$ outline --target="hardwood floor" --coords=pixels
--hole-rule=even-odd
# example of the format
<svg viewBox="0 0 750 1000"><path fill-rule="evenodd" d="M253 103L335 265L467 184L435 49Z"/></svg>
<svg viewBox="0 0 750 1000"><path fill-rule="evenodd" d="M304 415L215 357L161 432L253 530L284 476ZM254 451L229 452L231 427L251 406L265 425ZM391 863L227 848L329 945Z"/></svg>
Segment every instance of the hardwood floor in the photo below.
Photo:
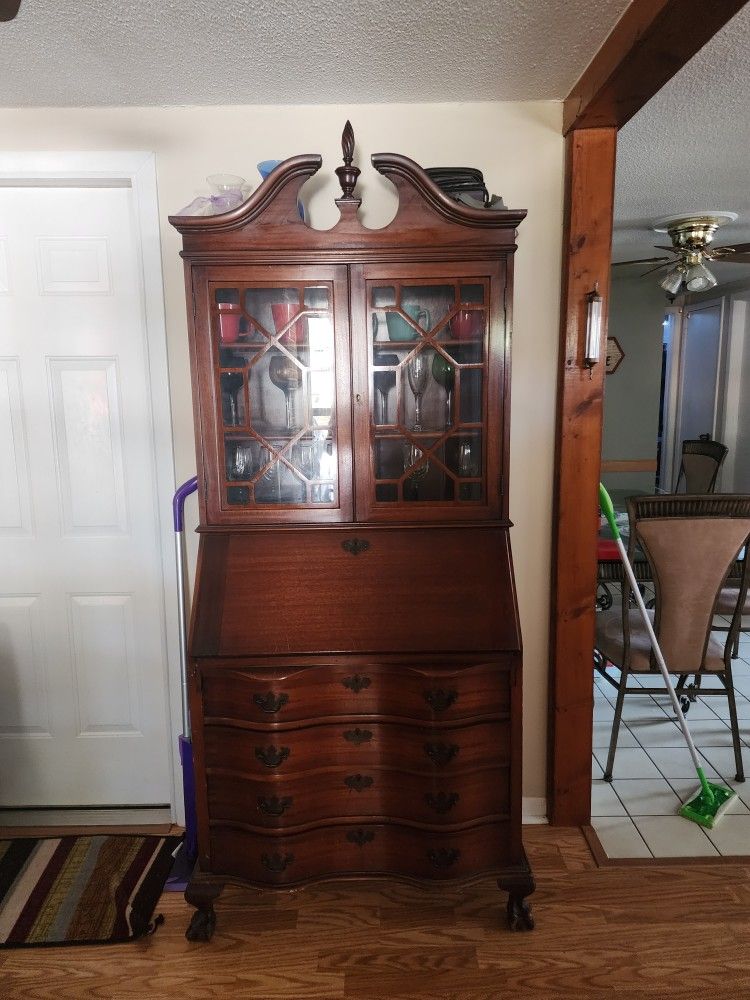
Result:
<svg viewBox="0 0 750 1000"><path fill-rule="evenodd" d="M211 944L189 944L183 936L190 912L180 894L165 894L158 907L167 920L152 938L124 945L0 951L0 997L4 1000L203 1000L207 998L252 998L256 1000L334 1000L338 998L406 1000L587 1000L591 998L737 1000L750 996L750 864L700 864L597 867L579 830L531 826L525 830L525 841L539 887L532 898L538 928L532 933L510 934L504 922L504 897L489 879L465 890L428 892L390 882L321 886L274 896L229 887L218 902L218 929Z"/></svg>

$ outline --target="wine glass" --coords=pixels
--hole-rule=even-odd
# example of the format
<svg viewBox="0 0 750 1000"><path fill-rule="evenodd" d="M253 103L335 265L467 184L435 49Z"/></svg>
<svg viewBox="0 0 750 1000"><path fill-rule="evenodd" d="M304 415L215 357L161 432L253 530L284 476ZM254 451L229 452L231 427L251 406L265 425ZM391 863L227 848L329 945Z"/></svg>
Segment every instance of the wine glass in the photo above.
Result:
<svg viewBox="0 0 750 1000"><path fill-rule="evenodd" d="M280 478L279 461L274 461L275 455L269 447L256 442L256 455L254 465L254 476L258 477L255 490L256 501L264 502L274 502L280 498Z"/></svg>
<svg viewBox="0 0 750 1000"><path fill-rule="evenodd" d="M377 425L388 425L388 400L389 394L396 384L396 371L376 371L373 376L374 387L378 395L377 406ZM393 365L398 367L399 357L394 354L383 354L376 360L379 366Z"/></svg>
<svg viewBox="0 0 750 1000"><path fill-rule="evenodd" d="M429 471L429 461L425 461L410 474L406 481L410 487L413 500L418 500L419 496L419 487ZM423 458L423 452L416 444L409 442L405 442L403 448L404 472L415 465Z"/></svg>
<svg viewBox="0 0 750 1000"><path fill-rule="evenodd" d="M237 395L244 385L244 379L242 374L233 372L221 374L222 410L225 425L236 426L242 422L239 419Z"/></svg>
<svg viewBox="0 0 750 1000"><path fill-rule="evenodd" d="M436 352L433 359L432 366L432 373L434 380L446 391L446 412L445 427L452 427L452 397L455 381L455 369L454 365L450 364L442 354Z"/></svg>
<svg viewBox="0 0 750 1000"><path fill-rule="evenodd" d="M234 442L233 448L229 457L227 475L230 480L236 481L240 481L248 479L250 470L252 466L252 456L250 444L245 442Z"/></svg>
<svg viewBox="0 0 750 1000"><path fill-rule="evenodd" d="M407 378L415 400L415 421L412 430L421 431L421 407L422 397L426 387L429 373L427 360L424 353L420 351L411 358L407 365Z"/></svg>
<svg viewBox="0 0 750 1000"><path fill-rule="evenodd" d="M316 444L314 439L309 438L300 441L293 447L293 460L296 467L308 481L319 479L319 462ZM314 484L311 489L311 496L314 501L317 487Z"/></svg>
<svg viewBox="0 0 750 1000"><path fill-rule="evenodd" d="M286 408L286 430L292 430L294 425L294 394L302 385L302 373L299 367L286 355L278 354L271 359L269 369L269 376L274 385L284 393Z"/></svg>
<svg viewBox="0 0 750 1000"><path fill-rule="evenodd" d="M479 465L477 457L475 454L475 442L468 440L460 441L458 456L458 469L460 477L473 478L478 477L479 471Z"/></svg>

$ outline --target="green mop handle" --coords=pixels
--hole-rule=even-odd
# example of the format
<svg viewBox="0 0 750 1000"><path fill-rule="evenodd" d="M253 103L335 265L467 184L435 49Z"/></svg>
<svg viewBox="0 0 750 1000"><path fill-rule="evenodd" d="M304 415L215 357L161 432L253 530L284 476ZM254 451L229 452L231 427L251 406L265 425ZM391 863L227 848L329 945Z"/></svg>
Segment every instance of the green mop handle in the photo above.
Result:
<svg viewBox="0 0 750 1000"><path fill-rule="evenodd" d="M614 537L631 590L650 640L654 655L663 677L682 731L698 774L703 789L710 799L713 798L679 701L671 681L670 675L654 632L650 617L645 606L644 601L620 535L611 498L604 486L600 482L599 489L599 502Z"/></svg>

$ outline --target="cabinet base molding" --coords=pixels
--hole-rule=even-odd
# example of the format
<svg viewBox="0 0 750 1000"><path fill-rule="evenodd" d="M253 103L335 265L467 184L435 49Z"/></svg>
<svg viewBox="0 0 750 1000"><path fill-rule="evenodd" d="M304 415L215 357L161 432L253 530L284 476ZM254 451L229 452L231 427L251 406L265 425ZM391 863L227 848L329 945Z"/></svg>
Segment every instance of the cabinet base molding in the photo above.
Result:
<svg viewBox="0 0 750 1000"><path fill-rule="evenodd" d="M418 887L427 893L440 892L447 888L463 887L490 878L496 878L499 891L508 893L506 912L509 930L530 930L535 927L531 907L526 898L535 891L536 885L526 854L522 851L522 860L516 865L504 866L458 878L437 881L386 872L348 873L329 873L310 878L287 888L302 891L309 886L330 883L355 883L386 879ZM238 886L264 894L268 892L269 885L233 875L220 875L202 871L197 865L185 892L185 900L196 909L184 936L191 941L210 941L216 926L216 914L214 905L226 885Z"/></svg>

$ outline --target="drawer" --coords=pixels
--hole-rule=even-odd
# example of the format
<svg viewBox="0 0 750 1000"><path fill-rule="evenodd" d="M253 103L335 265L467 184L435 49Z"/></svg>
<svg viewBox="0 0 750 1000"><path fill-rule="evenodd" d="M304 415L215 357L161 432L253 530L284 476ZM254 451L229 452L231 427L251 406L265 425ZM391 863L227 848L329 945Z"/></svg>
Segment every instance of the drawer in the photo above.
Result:
<svg viewBox="0 0 750 1000"><path fill-rule="evenodd" d="M346 715L399 717L421 721L448 720L508 714L510 705L510 680L507 667L501 662L440 669L408 664L367 664L304 666L283 668L221 669L203 675L204 716L207 723L223 721L259 723L281 723Z"/></svg>
<svg viewBox="0 0 750 1000"><path fill-rule="evenodd" d="M302 833L279 836L250 832L218 824L212 826L210 835L211 873L240 877L261 885L286 886L312 879L341 874L395 874L436 881L464 878L500 870L509 863L510 823L482 824L456 833L437 833L384 824L354 824L322 827Z"/></svg>
<svg viewBox="0 0 750 1000"><path fill-rule="evenodd" d="M424 775L385 769L377 766L352 770L333 768L317 771L313 776L301 775L287 778L241 777L219 771L210 773L207 778L209 811L212 821L228 821L258 828L281 829L351 817L364 817L406 821L437 826L459 824L486 818L506 818L509 810L509 770L505 768L484 768L451 775L435 769L433 773Z"/></svg>
<svg viewBox="0 0 750 1000"><path fill-rule="evenodd" d="M508 766L510 757L509 722L503 721L467 725L413 726L361 721L357 723L329 724L275 732L218 725L206 725L203 732L205 765L208 772L216 769L244 776L259 776L300 774L315 783L317 768L344 767L352 774L366 766L380 765L385 768L429 774L436 770L451 773L483 766Z"/></svg>
<svg viewBox="0 0 750 1000"><path fill-rule="evenodd" d="M353 528L283 529L203 535L201 542L201 564L190 653L194 656L286 655L308 653L359 653L520 650L520 642L507 527L379 528L357 526Z"/></svg>

